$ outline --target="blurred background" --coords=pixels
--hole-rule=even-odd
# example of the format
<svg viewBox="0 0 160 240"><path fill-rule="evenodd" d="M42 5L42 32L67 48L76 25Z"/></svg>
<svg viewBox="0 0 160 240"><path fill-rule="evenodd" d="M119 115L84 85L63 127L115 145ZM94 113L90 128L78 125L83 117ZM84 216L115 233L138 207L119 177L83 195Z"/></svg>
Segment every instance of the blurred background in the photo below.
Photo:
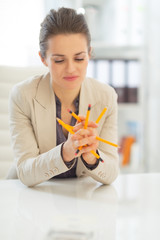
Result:
<svg viewBox="0 0 160 240"><path fill-rule="evenodd" d="M38 55L39 47L39 36L40 24L51 8L57 9L62 6L74 8L79 12L85 15L92 35L93 59L89 61L88 76L93 77L104 83L112 85L115 89L118 95L118 124L119 130L118 137L121 148L119 149L121 173L136 172L155 172L160 171L160 153L159 149L160 121L160 28L159 24L160 20L160 14L159 12L160 2L157 0L58 0L0 0L0 29L1 33L0 42L0 75L2 80L8 74L6 66L24 69L27 67L41 67L42 65ZM2 93L3 89L1 89L0 97L3 98ZM3 138L3 133L0 137Z"/></svg>

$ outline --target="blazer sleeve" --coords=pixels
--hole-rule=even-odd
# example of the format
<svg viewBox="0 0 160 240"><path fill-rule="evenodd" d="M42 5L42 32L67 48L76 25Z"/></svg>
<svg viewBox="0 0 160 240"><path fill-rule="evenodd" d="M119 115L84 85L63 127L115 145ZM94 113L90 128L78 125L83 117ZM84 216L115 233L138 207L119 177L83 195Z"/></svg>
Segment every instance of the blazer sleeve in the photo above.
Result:
<svg viewBox="0 0 160 240"><path fill-rule="evenodd" d="M18 177L24 184L28 186L32 186L47 180L55 176L68 170L68 168L63 161L61 154L61 144L44 153L40 154L40 152L33 126L33 122L31 122L31 116L29 103L26 101L25 94L22 94L22 91L19 91L17 87L12 90L10 95L9 104L9 120L11 139L12 146L15 158L15 163Z"/></svg>
<svg viewBox="0 0 160 240"><path fill-rule="evenodd" d="M111 184L116 178L118 174L119 170L119 161L118 152L117 148L114 147L110 145L100 142L99 143L98 151L100 156L104 161L103 164L100 160L98 165L95 169L91 170L86 167L83 162L79 160L78 165L79 163L79 168L78 175L81 176L85 175L90 176L94 179L104 184ZM114 89L111 88L111 99L109 109L106 111L109 111L104 121L99 134L100 137L114 143L117 143L117 95L114 90Z"/></svg>

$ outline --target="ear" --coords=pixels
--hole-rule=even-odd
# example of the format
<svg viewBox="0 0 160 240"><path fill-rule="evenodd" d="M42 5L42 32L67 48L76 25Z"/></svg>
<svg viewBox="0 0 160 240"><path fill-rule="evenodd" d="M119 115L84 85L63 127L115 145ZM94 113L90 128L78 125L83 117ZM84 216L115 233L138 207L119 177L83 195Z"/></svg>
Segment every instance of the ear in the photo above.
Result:
<svg viewBox="0 0 160 240"><path fill-rule="evenodd" d="M38 53L43 64L48 67L48 65L45 58L43 57L42 56L40 50L39 53Z"/></svg>
<svg viewBox="0 0 160 240"><path fill-rule="evenodd" d="M92 55L92 47L90 47L89 49L88 56L89 54L89 59L91 59Z"/></svg>

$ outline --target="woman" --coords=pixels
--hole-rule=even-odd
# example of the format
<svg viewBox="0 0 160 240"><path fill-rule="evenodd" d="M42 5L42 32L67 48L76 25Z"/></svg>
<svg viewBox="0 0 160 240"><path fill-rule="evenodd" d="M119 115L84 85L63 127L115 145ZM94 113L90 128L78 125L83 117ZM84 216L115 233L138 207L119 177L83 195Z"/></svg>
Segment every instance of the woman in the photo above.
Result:
<svg viewBox="0 0 160 240"><path fill-rule="evenodd" d="M10 99L10 127L12 143L14 152L17 172L19 178L26 186L32 186L52 178L61 178L89 176L102 183L109 184L117 177L118 171L118 158L117 149L112 146L97 141L96 136L99 136L111 142L117 142L117 96L114 90L110 86L100 83L94 79L86 78L86 73L88 62L91 56L90 35L84 16L76 13L73 9L61 8L57 11L51 10L41 25L40 36L40 50L39 54L42 62L48 68L49 72L45 75L32 77L18 84L13 88ZM73 130L75 134L71 135L56 122L56 117L60 118L67 124L74 126ZM91 104L90 120L87 129L84 129L84 125L88 104ZM95 122L102 110L107 106L107 111L97 126ZM81 117L81 122L77 122L68 112L67 109L71 110ZM104 164L90 152L92 149L104 160ZM83 146L76 157L75 153L80 146Z"/></svg>

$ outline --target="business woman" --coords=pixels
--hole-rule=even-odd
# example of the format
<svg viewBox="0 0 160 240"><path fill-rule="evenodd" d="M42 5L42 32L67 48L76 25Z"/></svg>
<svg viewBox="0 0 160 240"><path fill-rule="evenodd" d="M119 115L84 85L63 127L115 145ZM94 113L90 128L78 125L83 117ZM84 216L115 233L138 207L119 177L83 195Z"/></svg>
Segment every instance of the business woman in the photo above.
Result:
<svg viewBox="0 0 160 240"><path fill-rule="evenodd" d="M49 69L47 74L32 77L15 85L11 93L9 106L11 139L15 158L15 168L19 179L27 186L33 186L47 180L54 178L63 178L89 176L104 184L110 184L117 177L118 171L118 157L117 148L98 141L95 136L99 136L109 141L117 143L117 96L113 88L107 85L86 77L87 66L91 55L91 48L90 44L91 40L89 30L84 17L82 14L77 14L75 10L66 8L61 8L57 11L51 10L42 23L39 38L40 50L39 54L42 62ZM57 117L63 120L65 123L73 126L74 134L71 134L56 121ZM90 118L86 130L84 127L88 104L91 104ZM70 109L81 117L81 122L76 121L66 109ZM107 110L100 122L96 125L95 121L105 106ZM105 162L102 162L98 159L89 151L94 150L101 158ZM80 146L84 146L76 156L75 153Z"/></svg>

